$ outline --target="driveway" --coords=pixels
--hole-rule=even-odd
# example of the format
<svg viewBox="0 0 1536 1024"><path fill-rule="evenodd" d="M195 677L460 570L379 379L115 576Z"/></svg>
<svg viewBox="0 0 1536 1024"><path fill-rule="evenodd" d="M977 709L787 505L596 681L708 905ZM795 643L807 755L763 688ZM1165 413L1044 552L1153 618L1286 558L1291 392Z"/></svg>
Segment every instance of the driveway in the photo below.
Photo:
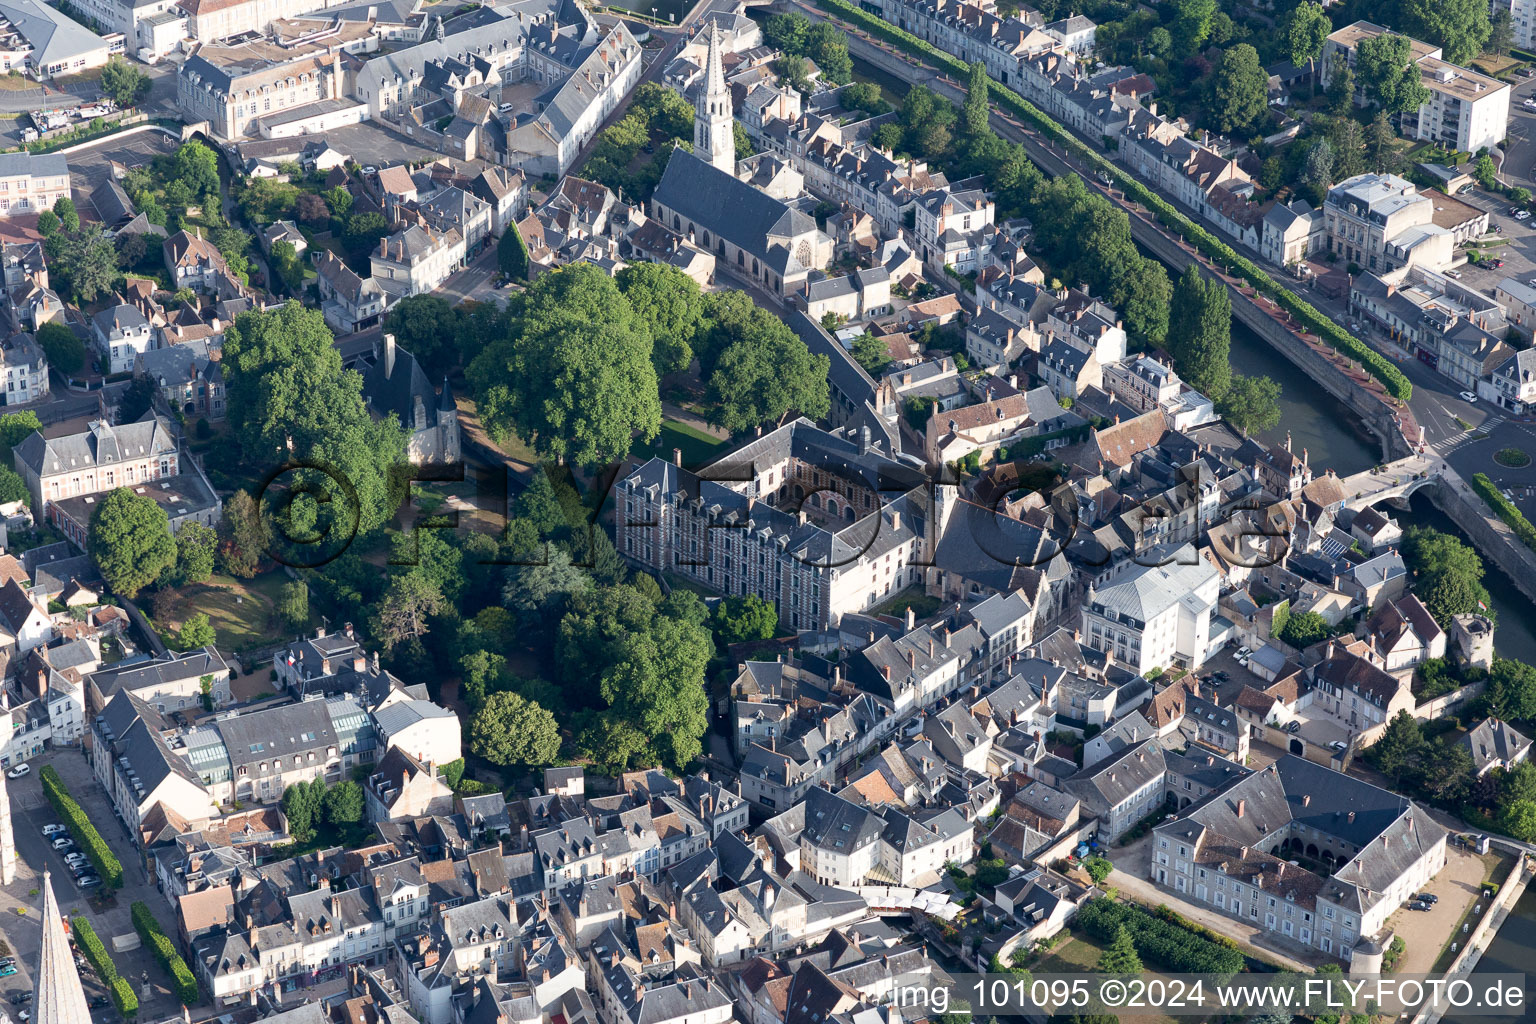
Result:
<svg viewBox="0 0 1536 1024"><path fill-rule="evenodd" d="M1401 974L1429 974L1447 938L1452 935L1468 906L1479 899L1487 867L1474 851L1447 844L1447 866L1422 890L1438 896L1439 900L1429 912L1413 911L1405 905L1388 918L1387 927L1395 930L1405 943L1406 950L1395 972ZM1487 901L1481 901L1485 909Z"/></svg>

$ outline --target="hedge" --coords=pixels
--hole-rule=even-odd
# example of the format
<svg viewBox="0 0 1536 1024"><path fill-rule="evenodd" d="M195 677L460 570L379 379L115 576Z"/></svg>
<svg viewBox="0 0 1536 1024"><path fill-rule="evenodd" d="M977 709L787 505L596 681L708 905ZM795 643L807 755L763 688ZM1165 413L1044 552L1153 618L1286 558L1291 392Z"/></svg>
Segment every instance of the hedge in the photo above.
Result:
<svg viewBox="0 0 1536 1024"><path fill-rule="evenodd" d="M83 916L77 916L71 920L71 930L76 943L104 985L111 986L119 977L117 970L104 945L88 921Z"/></svg>
<svg viewBox="0 0 1536 1024"><path fill-rule="evenodd" d="M1474 489L1527 547L1536 550L1536 528L1513 503L1508 500L1486 474L1480 472L1473 475L1471 482Z"/></svg>
<svg viewBox="0 0 1536 1024"><path fill-rule="evenodd" d="M1334 321L1270 277L1263 269L1184 215L1141 182L1079 140L1048 115L1008 87L993 80L987 92L1003 106L1035 125L1041 132L1109 176L1128 195L1155 213L1161 225L1180 233L1209 258L1227 266L1339 352L1361 363L1368 373L1377 378L1394 398L1407 402L1412 396L1412 383L1391 361L1348 333ZM919 38L843 0L815 0L820 7L942 67L962 81L969 73L968 65Z"/></svg>
<svg viewBox="0 0 1536 1024"><path fill-rule="evenodd" d="M189 968L144 902L136 900L131 906L131 916L136 929L144 942L150 947L159 963L171 976L173 993L184 1006L196 1005L199 1000L198 983Z"/></svg>
<svg viewBox="0 0 1536 1024"><path fill-rule="evenodd" d="M112 983L110 987L110 993L114 1004L121 1015L125 1018L132 1018L137 1014L139 1007L138 997L127 980L119 976Z"/></svg>
<svg viewBox="0 0 1536 1024"><path fill-rule="evenodd" d="M1140 956L1170 971L1189 973L1236 974L1244 968L1244 957L1237 950L1210 940L1174 923L1152 915L1137 907L1120 904L1106 897L1098 897L1088 902L1079 912L1078 921L1090 935L1104 942L1112 942L1119 926L1125 925Z"/></svg>
<svg viewBox="0 0 1536 1024"><path fill-rule="evenodd" d="M52 765L42 767L39 773L45 795L70 832L75 841L84 851L107 889L119 889L123 882L123 870L120 863L85 812L69 793Z"/></svg>

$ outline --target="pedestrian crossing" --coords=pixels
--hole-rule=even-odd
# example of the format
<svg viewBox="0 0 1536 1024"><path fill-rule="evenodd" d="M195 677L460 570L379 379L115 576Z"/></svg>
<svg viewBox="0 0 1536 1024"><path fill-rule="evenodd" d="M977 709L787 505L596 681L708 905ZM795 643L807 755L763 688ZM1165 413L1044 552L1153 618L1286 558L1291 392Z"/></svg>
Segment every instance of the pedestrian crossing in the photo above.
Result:
<svg viewBox="0 0 1536 1024"><path fill-rule="evenodd" d="M1444 457L1485 437L1505 422L1505 417L1490 417L1474 430L1463 431L1431 443L1428 447L1440 456Z"/></svg>

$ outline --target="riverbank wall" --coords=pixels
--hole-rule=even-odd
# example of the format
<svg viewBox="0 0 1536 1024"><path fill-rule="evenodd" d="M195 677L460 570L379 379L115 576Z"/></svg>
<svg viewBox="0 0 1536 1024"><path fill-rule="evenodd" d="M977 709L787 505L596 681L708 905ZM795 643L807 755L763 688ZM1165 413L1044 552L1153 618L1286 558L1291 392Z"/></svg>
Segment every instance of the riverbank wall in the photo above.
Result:
<svg viewBox="0 0 1536 1024"><path fill-rule="evenodd" d="M1446 971L1445 979L1464 979L1474 971L1483 953L1523 893L1530 879L1527 858L1522 851L1516 850L1517 863L1509 878L1505 881L1485 912L1478 917L1459 952ZM1422 1008L1410 1024L1435 1024L1446 1012L1444 1004Z"/></svg>
<svg viewBox="0 0 1536 1024"><path fill-rule="evenodd" d="M1536 602L1536 553L1524 544L1503 521L1492 515L1484 502L1460 475L1448 470L1440 474L1435 485L1425 488L1425 494L1435 506L1465 532L1473 545L1483 557L1492 559L1508 577L1526 599Z"/></svg>

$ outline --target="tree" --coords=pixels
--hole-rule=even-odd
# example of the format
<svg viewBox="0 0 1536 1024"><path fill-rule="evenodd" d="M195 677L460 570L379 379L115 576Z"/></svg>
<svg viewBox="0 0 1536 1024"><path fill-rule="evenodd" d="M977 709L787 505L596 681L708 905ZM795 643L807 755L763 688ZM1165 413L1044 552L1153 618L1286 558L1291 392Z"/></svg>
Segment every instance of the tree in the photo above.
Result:
<svg viewBox="0 0 1536 1024"><path fill-rule="evenodd" d="M1362 40L1357 47L1356 70L1367 99L1391 114L1416 111L1431 98L1421 80L1419 67L1412 62L1410 41L1406 36L1388 33Z"/></svg>
<svg viewBox="0 0 1536 1024"><path fill-rule="evenodd" d="M509 278L515 280L526 280L529 266L529 255L526 245L522 239L517 224L508 224L498 244L497 255L499 270Z"/></svg>
<svg viewBox="0 0 1536 1024"><path fill-rule="evenodd" d="M1443 740L1434 746L1422 773L1420 784L1430 797L1445 805L1456 806L1467 795L1476 776L1475 767L1469 747L1461 742Z"/></svg>
<svg viewBox="0 0 1536 1024"><path fill-rule="evenodd" d="M1377 173L1393 173L1399 168L1401 161L1396 148L1396 134L1391 125L1387 113L1379 110L1365 130L1366 159L1370 168Z"/></svg>
<svg viewBox="0 0 1536 1024"><path fill-rule="evenodd" d="M231 575L247 578L255 575L261 558L265 557L271 540L268 524L251 495L243 490L237 490L225 504L219 530L220 544L220 561Z"/></svg>
<svg viewBox="0 0 1536 1024"><path fill-rule="evenodd" d="M1300 649L1308 647L1326 638L1329 633L1328 623L1319 613L1308 611L1289 615L1279 633L1279 638L1294 647Z"/></svg>
<svg viewBox="0 0 1536 1024"><path fill-rule="evenodd" d="M1418 759L1428 747L1419 724L1407 710L1400 710L1391 720L1378 742L1368 749L1378 770L1398 784L1413 771Z"/></svg>
<svg viewBox="0 0 1536 1024"><path fill-rule="evenodd" d="M1490 596L1481 581L1484 570L1481 560L1473 548L1456 538L1429 528L1411 527L1404 537L1403 552L1415 575L1414 591L1437 621L1448 622L1456 614L1475 613L1490 606Z"/></svg>
<svg viewBox="0 0 1536 1024"><path fill-rule="evenodd" d="M796 13L772 15L763 22L764 39L775 48L788 52L800 53L805 51L811 26L810 20L803 15Z"/></svg>
<svg viewBox="0 0 1536 1024"><path fill-rule="evenodd" d="M30 507L31 503L31 493L25 482L19 474L8 466L0 464L0 504L8 504L18 502Z"/></svg>
<svg viewBox="0 0 1536 1024"><path fill-rule="evenodd" d="M177 571L186 582L197 583L204 582L213 574L217 544L217 536L214 530L200 523L190 522L184 524L176 534L177 550Z"/></svg>
<svg viewBox="0 0 1536 1024"><path fill-rule="evenodd" d="M866 333L855 339L852 352L855 359L872 377L879 377L890 363L890 356L888 346L884 340Z"/></svg>
<svg viewBox="0 0 1536 1024"><path fill-rule="evenodd" d="M131 268L135 267L149 255L150 249L142 233L134 232L123 232L116 236L114 242L117 249L120 266ZM160 263L163 265L163 256L158 246L155 251Z"/></svg>
<svg viewBox="0 0 1536 1024"><path fill-rule="evenodd" d="M118 253L110 235L98 229L88 229L66 234L57 235L58 249L56 254L50 254L50 259L62 276L68 280L70 289L80 305L92 303L98 296L112 291L118 276Z"/></svg>
<svg viewBox="0 0 1536 1024"><path fill-rule="evenodd" d="M1217 10L1216 0L1175 0L1173 5L1174 17L1171 30L1177 53L1183 56L1191 56L1201 49L1210 33L1213 20Z"/></svg>
<svg viewBox="0 0 1536 1024"><path fill-rule="evenodd" d="M658 376L686 370L693 357L692 341L703 320L704 312L703 294L697 283L680 270L664 263L642 262L625 266L615 280L638 320L648 329L653 341L652 359Z"/></svg>
<svg viewBox="0 0 1536 1024"><path fill-rule="evenodd" d="M1483 154L1478 159L1474 167L1473 176L1479 185L1487 191L1494 191L1498 184L1498 169L1491 157L1487 154Z"/></svg>
<svg viewBox="0 0 1536 1024"><path fill-rule="evenodd" d="M1158 58L1166 59L1172 51L1173 47L1172 36L1166 28L1160 26L1151 30L1146 37L1146 47L1149 53Z"/></svg>
<svg viewBox="0 0 1536 1024"><path fill-rule="evenodd" d="M60 227L66 232L77 232L80 227L80 218L72 199L67 196L61 196L55 203L52 209L59 220Z"/></svg>
<svg viewBox="0 0 1536 1024"><path fill-rule="evenodd" d="M1334 170L1334 148L1327 138L1317 138L1307 151L1301 175L1302 181L1312 186L1320 194L1328 188L1335 179Z"/></svg>
<svg viewBox="0 0 1536 1024"><path fill-rule="evenodd" d="M514 693L503 692L490 695L471 720L469 734L469 748L471 752L498 766L516 765L538 767L549 765L559 756L560 746L559 728L553 715L538 704Z"/></svg>
<svg viewBox="0 0 1536 1024"><path fill-rule="evenodd" d="M1124 924L1117 925L1114 939L1101 955L1096 968L1099 972L1114 975L1136 975L1141 973L1143 966L1130 933Z"/></svg>
<svg viewBox="0 0 1536 1024"><path fill-rule="evenodd" d="M46 239L58 233L61 227L59 217L51 210L44 209L38 216L37 229L40 235Z"/></svg>
<svg viewBox="0 0 1536 1024"><path fill-rule="evenodd" d="M1364 132L1359 122L1352 117L1334 118L1327 126L1327 136L1334 153L1333 174L1335 180L1344 180L1364 172L1366 151Z"/></svg>
<svg viewBox="0 0 1536 1024"><path fill-rule="evenodd" d="M962 110L962 126L966 137L973 140L979 139L991 133L988 94L989 77L985 66L981 61L971 63L967 95Z"/></svg>
<svg viewBox="0 0 1536 1024"><path fill-rule="evenodd" d="M555 548L550 550L542 564L515 566L509 569L503 597L506 604L524 613L534 614L546 611L572 594L591 587L591 579L581 570L572 565L570 555L562 549Z"/></svg>
<svg viewBox="0 0 1536 1024"><path fill-rule="evenodd" d="M592 264L576 264L542 275L526 292L523 310L512 333L493 340L471 363L466 373L476 394L482 422L493 438L521 437L542 457L589 466L625 457L636 436L650 442L660 431L661 408L650 333L611 278Z"/></svg>
<svg viewBox="0 0 1536 1024"><path fill-rule="evenodd" d="M42 432L43 426L36 412L32 410L0 414L0 464L7 465L13 464L12 449L35 432Z"/></svg>
<svg viewBox="0 0 1536 1024"><path fill-rule="evenodd" d="M365 257L375 249L380 239L384 238L389 232L387 223L381 213L371 211L351 214L347 219L343 237L344 244L352 258L359 259Z"/></svg>
<svg viewBox="0 0 1536 1024"><path fill-rule="evenodd" d="M568 527L568 522L546 471L541 466L531 474L528 485L515 499L512 509L512 518L531 524L540 538L547 540L562 534Z"/></svg>
<svg viewBox="0 0 1536 1024"><path fill-rule="evenodd" d="M1266 376L1250 376L1233 374L1229 388L1221 403L1220 410L1223 418L1247 436L1273 429L1279 423L1281 416L1279 401L1281 386L1274 380Z"/></svg>
<svg viewBox="0 0 1536 1024"><path fill-rule="evenodd" d="M289 294L295 294L300 290L303 280L303 267L293 243L286 240L280 240L272 243L269 263L274 274L282 283Z"/></svg>
<svg viewBox="0 0 1536 1024"><path fill-rule="evenodd" d="M355 781L348 779L335 784L324 796L324 815L328 824L338 827L355 824L362 820L364 813L364 795L361 786Z"/></svg>
<svg viewBox="0 0 1536 1024"><path fill-rule="evenodd" d="M373 420L363 399L361 376L345 368L321 312L291 301L276 309L243 313L226 329L222 365L226 381L228 419L248 463L261 467L298 466L279 480L294 495L304 487L324 498L323 520L317 527L323 537L345 538L374 530L395 514L401 498L393 482L394 468L404 463L405 434L394 416ZM299 548L306 535L289 529L283 539Z"/></svg>
<svg viewBox="0 0 1536 1024"><path fill-rule="evenodd" d="M821 70L823 79L833 85L845 84L852 79L852 64L847 47L846 37L841 29L828 22L817 22L807 34L805 53Z"/></svg>
<svg viewBox="0 0 1536 1024"><path fill-rule="evenodd" d="M320 196L310 192L302 192L297 198L295 208L296 217L301 223L316 227L320 227L329 223L331 215L330 210L324 199Z"/></svg>
<svg viewBox="0 0 1536 1024"><path fill-rule="evenodd" d="M83 342L62 322L56 320L43 323L36 331L36 338L51 366L67 377L80 371L85 363L85 348Z"/></svg>
<svg viewBox="0 0 1536 1024"><path fill-rule="evenodd" d="M103 67L99 83L105 94L111 98L122 108L131 107L149 93L152 83L148 76L134 67L120 55L112 55Z"/></svg>
<svg viewBox="0 0 1536 1024"><path fill-rule="evenodd" d="M152 409L158 390L154 382L147 377L135 377L124 390L117 406L117 423L122 424L136 422Z"/></svg>
<svg viewBox="0 0 1536 1024"><path fill-rule="evenodd" d="M280 802L280 808L287 821L288 832L296 841L305 842L312 838L321 813L324 788L323 780L316 779L320 786L320 790L305 781L291 784L286 788Z"/></svg>
<svg viewBox="0 0 1536 1024"><path fill-rule="evenodd" d="M773 606L763 601L755 595L750 594L742 597L726 597L718 604L712 616L712 625L717 642L724 646L755 640L767 640L773 636L778 627L778 616Z"/></svg>
<svg viewBox="0 0 1536 1024"><path fill-rule="evenodd" d="M1223 54L1214 72L1211 87L1213 121L1219 131L1245 136L1253 131L1268 109L1268 75L1261 63L1257 51L1249 44L1243 43L1232 47Z"/></svg>
<svg viewBox="0 0 1536 1024"><path fill-rule="evenodd" d="M1491 35L1490 5L1482 0L1401 0L1395 25L1409 36L1436 44L1444 50L1444 59L1453 64L1465 65L1481 54Z"/></svg>
<svg viewBox="0 0 1536 1024"><path fill-rule="evenodd" d="M1499 825L1502 831L1516 839L1525 842L1536 842L1536 801L1528 800L1516 800L1508 802L1499 817Z"/></svg>
<svg viewBox="0 0 1536 1024"><path fill-rule="evenodd" d="M809 65L804 57L785 52L775 62L774 69L784 84L803 94L808 94L812 88L809 76Z"/></svg>
<svg viewBox="0 0 1536 1024"><path fill-rule="evenodd" d="M1288 12L1281 22L1280 28L1285 54L1290 61L1299 68L1304 62L1311 73L1315 73L1315 61L1321 54L1331 29L1331 22L1321 4L1305 0Z"/></svg>
<svg viewBox="0 0 1536 1024"><path fill-rule="evenodd" d="M1225 285L1216 280L1208 280L1194 262L1186 268L1174 290L1169 317L1169 345L1181 376L1198 390L1217 403L1224 398L1230 385L1231 373L1229 360L1231 305Z"/></svg>
<svg viewBox="0 0 1536 1024"><path fill-rule="evenodd" d="M216 643L216 634L207 614L203 612L196 612L188 617L181 625L175 639L177 650L190 651L212 646Z"/></svg>
<svg viewBox="0 0 1536 1024"><path fill-rule="evenodd" d="M220 180L217 157L211 149L198 141L193 140L181 143L173 157L173 177L189 189L194 198L217 200L220 189Z"/></svg>
<svg viewBox="0 0 1536 1024"><path fill-rule="evenodd" d="M458 350L455 337L457 318L453 305L434 294L419 294L404 298L394 305L384 319L383 331L395 335L397 345L415 357L430 381L441 381L457 362Z"/></svg>
<svg viewBox="0 0 1536 1024"><path fill-rule="evenodd" d="M309 587L302 581L293 581L282 585L276 607L277 614L290 629L298 629L306 625L310 619L309 604Z"/></svg>
<svg viewBox="0 0 1536 1024"><path fill-rule="evenodd" d="M119 487L98 502L92 514L89 529L89 550L104 579L113 591L129 599L175 564L176 548L165 513L152 498L136 495L126 487Z"/></svg>
<svg viewBox="0 0 1536 1024"><path fill-rule="evenodd" d="M1355 76L1354 69L1340 52L1335 54L1331 62L1331 71L1326 92L1329 110L1336 115L1341 116L1349 112L1354 103L1355 89Z"/></svg>
<svg viewBox="0 0 1536 1024"><path fill-rule="evenodd" d="M428 618L438 614L446 607L443 595L429 577L418 569L395 575L386 589L376 608L373 632L389 653L403 641L424 635L428 630Z"/></svg>
<svg viewBox="0 0 1536 1024"><path fill-rule="evenodd" d="M1108 858L1101 856L1090 856L1084 862L1083 866L1096 886L1102 886L1104 882L1113 871L1113 863Z"/></svg>
<svg viewBox="0 0 1536 1024"><path fill-rule="evenodd" d="M1486 687L1483 694L1483 702L1489 714L1508 720L1536 720L1536 667L1516 660L1496 657L1493 662Z"/></svg>
<svg viewBox="0 0 1536 1024"><path fill-rule="evenodd" d="M812 355L805 343L786 324L765 312L757 321L758 328L725 349L708 381L708 395L713 406L708 416L712 424L740 434L771 420L781 422L791 410L817 420L826 415L830 407L828 380L830 361L825 354Z"/></svg>
<svg viewBox="0 0 1536 1024"><path fill-rule="evenodd" d="M1498 7L1493 11L1490 22L1490 32L1486 46L1494 55L1502 57L1512 48L1514 40L1511 10L1506 7Z"/></svg>
<svg viewBox="0 0 1536 1024"><path fill-rule="evenodd" d="M875 116L889 112L892 106L883 99L879 86L869 82L854 82L842 88L838 94L839 104L846 110L863 112Z"/></svg>

